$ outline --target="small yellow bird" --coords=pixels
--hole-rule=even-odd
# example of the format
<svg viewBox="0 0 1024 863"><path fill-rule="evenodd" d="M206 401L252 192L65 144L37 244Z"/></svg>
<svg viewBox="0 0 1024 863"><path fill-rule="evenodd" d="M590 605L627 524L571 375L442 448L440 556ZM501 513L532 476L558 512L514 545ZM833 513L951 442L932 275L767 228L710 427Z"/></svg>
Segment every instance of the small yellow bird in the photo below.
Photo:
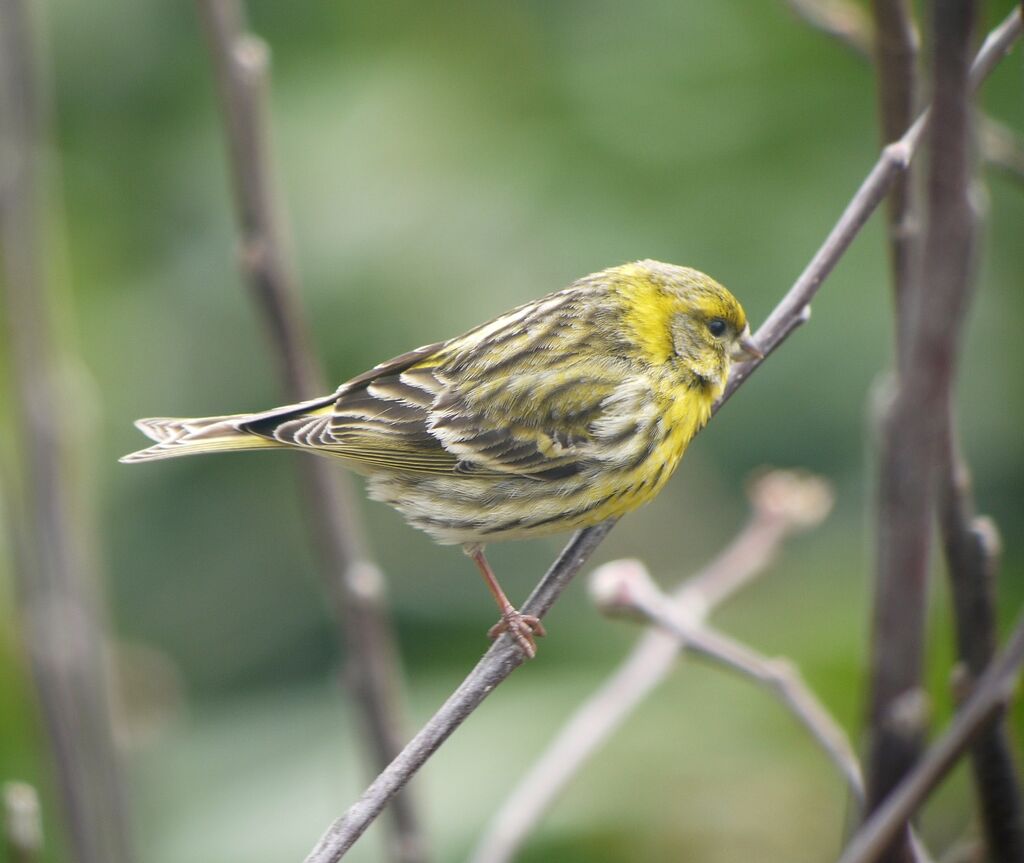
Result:
<svg viewBox="0 0 1024 863"><path fill-rule="evenodd" d="M120 459L130 463L216 451L292 448L332 456L368 478L369 495L396 508L408 522L444 544L460 544L478 566L502 613L490 636L509 630L527 658L535 654L534 636L545 634L539 620L512 607L483 555L489 541L531 537L590 526L632 510L653 498L672 474L690 440L706 422L727 381L731 361L760 357L741 306L727 289L696 270L646 259L586 276L565 289L512 310L457 337L410 351L349 380L328 396L263 412L191 419L149 418L135 423L156 444Z"/></svg>

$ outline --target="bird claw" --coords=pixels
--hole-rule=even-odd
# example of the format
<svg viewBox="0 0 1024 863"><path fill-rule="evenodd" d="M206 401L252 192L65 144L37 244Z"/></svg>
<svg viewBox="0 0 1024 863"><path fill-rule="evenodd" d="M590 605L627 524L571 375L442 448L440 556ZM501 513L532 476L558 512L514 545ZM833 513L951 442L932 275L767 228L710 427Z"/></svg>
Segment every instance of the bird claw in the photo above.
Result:
<svg viewBox="0 0 1024 863"><path fill-rule="evenodd" d="M493 640L507 631L513 638L525 657L530 660L535 657L537 649L534 638L546 636L546 632L539 618L534 615L524 614L512 607L502 613L502 618L488 630L488 637Z"/></svg>

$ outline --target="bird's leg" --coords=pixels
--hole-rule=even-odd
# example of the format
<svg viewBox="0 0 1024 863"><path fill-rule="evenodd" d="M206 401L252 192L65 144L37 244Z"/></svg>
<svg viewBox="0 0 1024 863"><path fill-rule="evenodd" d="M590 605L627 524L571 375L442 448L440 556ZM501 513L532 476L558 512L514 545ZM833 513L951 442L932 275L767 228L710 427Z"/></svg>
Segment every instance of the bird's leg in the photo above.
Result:
<svg viewBox="0 0 1024 863"><path fill-rule="evenodd" d="M464 552L474 560L501 612L501 619L488 632L489 638L494 639L506 631L510 633L526 658L533 659L536 653L535 637L543 637L546 633L538 617L521 613L511 604L503 591L484 554L483 545L477 544L465 544Z"/></svg>

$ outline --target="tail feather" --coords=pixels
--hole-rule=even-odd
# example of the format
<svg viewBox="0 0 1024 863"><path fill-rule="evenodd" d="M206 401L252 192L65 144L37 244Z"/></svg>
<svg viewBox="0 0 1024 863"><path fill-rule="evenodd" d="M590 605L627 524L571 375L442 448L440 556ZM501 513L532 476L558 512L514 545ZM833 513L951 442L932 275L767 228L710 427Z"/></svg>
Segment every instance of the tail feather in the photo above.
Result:
<svg viewBox="0 0 1024 863"><path fill-rule="evenodd" d="M136 427L156 443L152 446L124 456L119 460L123 463L134 463L217 451L272 449L290 446L287 442L275 439L271 435L276 424L308 413L328 411L336 399L336 394L322 397L257 413L195 418L174 418L160 417L141 419L135 422Z"/></svg>
<svg viewBox="0 0 1024 863"><path fill-rule="evenodd" d="M282 446L280 442L255 435L239 429L240 424L252 418L250 414L201 418L150 418L137 420L135 426L157 444L124 456L119 460L123 463L134 463L211 452L237 450L266 449L278 448Z"/></svg>

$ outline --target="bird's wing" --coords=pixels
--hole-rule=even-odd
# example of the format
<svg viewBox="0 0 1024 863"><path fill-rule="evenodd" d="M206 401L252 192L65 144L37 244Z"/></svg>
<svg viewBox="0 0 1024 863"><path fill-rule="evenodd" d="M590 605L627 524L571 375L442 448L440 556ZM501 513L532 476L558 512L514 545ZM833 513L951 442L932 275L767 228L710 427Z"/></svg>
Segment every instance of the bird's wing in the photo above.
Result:
<svg viewBox="0 0 1024 863"><path fill-rule="evenodd" d="M556 479L571 476L607 449L594 446L628 439L636 429L632 416L643 395L629 380L625 363L608 346L596 344L592 322L583 320L571 289L518 308L451 341L423 347L378 366L342 385L333 403L313 412L278 418L272 435L282 441L336 454L366 468L455 475Z"/></svg>
<svg viewBox="0 0 1024 863"><path fill-rule="evenodd" d="M257 416L245 424L244 430L291 445L339 456L363 465L371 472L374 468L451 473L458 461L426 429L429 409L437 394L402 382L408 368L435 354L445 343L441 342L416 349L389 360L346 382L331 396L313 403L282 409Z"/></svg>

